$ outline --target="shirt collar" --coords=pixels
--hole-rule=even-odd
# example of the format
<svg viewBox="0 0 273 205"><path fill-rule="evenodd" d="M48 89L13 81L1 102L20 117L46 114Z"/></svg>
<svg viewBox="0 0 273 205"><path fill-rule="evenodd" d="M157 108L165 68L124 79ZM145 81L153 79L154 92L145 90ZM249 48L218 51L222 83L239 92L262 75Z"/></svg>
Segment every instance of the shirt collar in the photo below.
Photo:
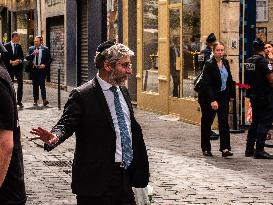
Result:
<svg viewBox="0 0 273 205"><path fill-rule="evenodd" d="M113 85L110 84L104 80L100 78L98 74L97 75L96 77L103 91L106 91L110 89ZM117 85L117 90L119 90L119 88Z"/></svg>

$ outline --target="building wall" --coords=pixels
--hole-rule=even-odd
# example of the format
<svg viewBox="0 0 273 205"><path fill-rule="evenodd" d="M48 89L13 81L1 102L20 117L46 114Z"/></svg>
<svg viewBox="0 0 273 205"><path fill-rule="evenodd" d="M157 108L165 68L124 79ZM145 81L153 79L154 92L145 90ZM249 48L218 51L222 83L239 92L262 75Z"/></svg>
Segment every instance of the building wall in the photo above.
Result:
<svg viewBox="0 0 273 205"><path fill-rule="evenodd" d="M220 15L220 2L222 1L216 0L201 0L201 41L204 42L208 34L213 32L214 33L218 39L220 35L220 17L223 15Z"/></svg>
<svg viewBox="0 0 273 205"><path fill-rule="evenodd" d="M267 29L267 41L273 41L273 0L268 0L268 21L264 22L258 22L256 23L256 27L266 27Z"/></svg>
<svg viewBox="0 0 273 205"><path fill-rule="evenodd" d="M69 50L69 52L66 52L65 57L65 66L67 74L66 77L66 84L67 86L70 91L73 87L77 86L77 9L78 11L77 5L77 1L75 0L66 0L65 10L64 21L64 27L65 33L64 31L65 50Z"/></svg>
<svg viewBox="0 0 273 205"><path fill-rule="evenodd" d="M233 77L235 81L239 81L239 40L240 8L240 0L236 0L228 3L221 3L220 6L220 41L221 41L225 44L226 48L226 53L230 62Z"/></svg>
<svg viewBox="0 0 273 205"><path fill-rule="evenodd" d="M41 33L44 38L45 43L46 41L46 34L45 36L46 30L46 19L50 17L63 16L65 13L65 0L54 1L55 3L53 4L51 0L41 0Z"/></svg>
<svg viewBox="0 0 273 205"><path fill-rule="evenodd" d="M49 0L41 0L41 34L44 39L44 44L49 47L51 53L52 61L50 68L50 73L47 79L52 82L57 83L58 78L57 73L58 73L58 68L62 69L61 70L61 83L66 85L66 70L65 66L66 62L66 50L67 52L65 41L64 17L65 13L65 0L59 0L55 1Z"/></svg>
<svg viewBox="0 0 273 205"><path fill-rule="evenodd" d="M17 27L16 29L17 31L20 35L20 43L22 47L25 56L27 54L28 50L28 20L28 16L26 12L17 12L16 15L16 23Z"/></svg>

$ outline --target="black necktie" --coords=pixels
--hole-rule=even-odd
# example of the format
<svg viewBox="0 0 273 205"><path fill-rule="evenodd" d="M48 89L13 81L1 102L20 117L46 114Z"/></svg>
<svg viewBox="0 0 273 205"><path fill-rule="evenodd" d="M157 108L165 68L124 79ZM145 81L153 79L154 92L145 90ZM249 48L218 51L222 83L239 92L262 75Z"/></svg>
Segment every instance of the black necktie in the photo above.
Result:
<svg viewBox="0 0 273 205"><path fill-rule="evenodd" d="M17 53L17 44L14 44L14 57Z"/></svg>

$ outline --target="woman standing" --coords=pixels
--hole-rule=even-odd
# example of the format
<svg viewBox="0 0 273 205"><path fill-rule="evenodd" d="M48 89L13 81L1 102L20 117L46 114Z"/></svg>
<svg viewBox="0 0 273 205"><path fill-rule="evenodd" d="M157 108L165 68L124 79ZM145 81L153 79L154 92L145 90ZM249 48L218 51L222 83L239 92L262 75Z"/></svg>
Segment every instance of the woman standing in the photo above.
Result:
<svg viewBox="0 0 273 205"><path fill-rule="evenodd" d="M203 72L202 85L200 91L198 95L198 101L200 105L202 114L201 123L201 146L204 156L212 156L211 150L210 137L210 132L214 117L215 113L217 114L218 118L219 129L220 139L220 150L222 153L222 157L232 156L233 154L231 151L229 126L228 122L229 104L230 99L235 96L235 84L232 78L228 61L223 58L225 52L223 43L217 41L213 46L213 57L205 63Z"/></svg>

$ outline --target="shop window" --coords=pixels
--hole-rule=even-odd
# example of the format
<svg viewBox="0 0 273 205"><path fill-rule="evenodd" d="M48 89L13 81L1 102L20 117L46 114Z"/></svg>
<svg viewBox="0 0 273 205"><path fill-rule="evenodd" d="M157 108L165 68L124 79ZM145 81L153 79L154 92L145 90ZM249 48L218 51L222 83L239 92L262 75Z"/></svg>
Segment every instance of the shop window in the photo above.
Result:
<svg viewBox="0 0 273 205"><path fill-rule="evenodd" d="M259 22L263 22L268 21L268 0L257 0L256 3L256 21Z"/></svg>
<svg viewBox="0 0 273 205"><path fill-rule="evenodd" d="M170 95L174 97L196 97L196 94L193 88L193 81L199 71L198 59L198 55L200 52L200 0L169 0L169 25L170 47Z"/></svg>
<svg viewBox="0 0 273 205"><path fill-rule="evenodd" d="M174 97L180 97L181 89L180 90L181 82L181 72L182 68L181 61L181 31L181 5L177 8L171 8L169 11L169 15L170 23L169 21L170 29L170 33L169 31L170 39L170 95Z"/></svg>
<svg viewBox="0 0 273 205"><path fill-rule="evenodd" d="M144 1L143 2L143 90L145 91L154 92L158 92L158 56L158 1L156 0L146 0Z"/></svg>
<svg viewBox="0 0 273 205"><path fill-rule="evenodd" d="M107 0L107 40L116 40L114 41L118 42L118 0Z"/></svg>
<svg viewBox="0 0 273 205"><path fill-rule="evenodd" d="M183 82L182 83L183 87L182 93L182 97L196 97L196 94L193 88L193 82L199 70L198 59L198 55L200 51L200 0L183 0L182 11L182 47L183 55L182 53L183 58L182 78Z"/></svg>

